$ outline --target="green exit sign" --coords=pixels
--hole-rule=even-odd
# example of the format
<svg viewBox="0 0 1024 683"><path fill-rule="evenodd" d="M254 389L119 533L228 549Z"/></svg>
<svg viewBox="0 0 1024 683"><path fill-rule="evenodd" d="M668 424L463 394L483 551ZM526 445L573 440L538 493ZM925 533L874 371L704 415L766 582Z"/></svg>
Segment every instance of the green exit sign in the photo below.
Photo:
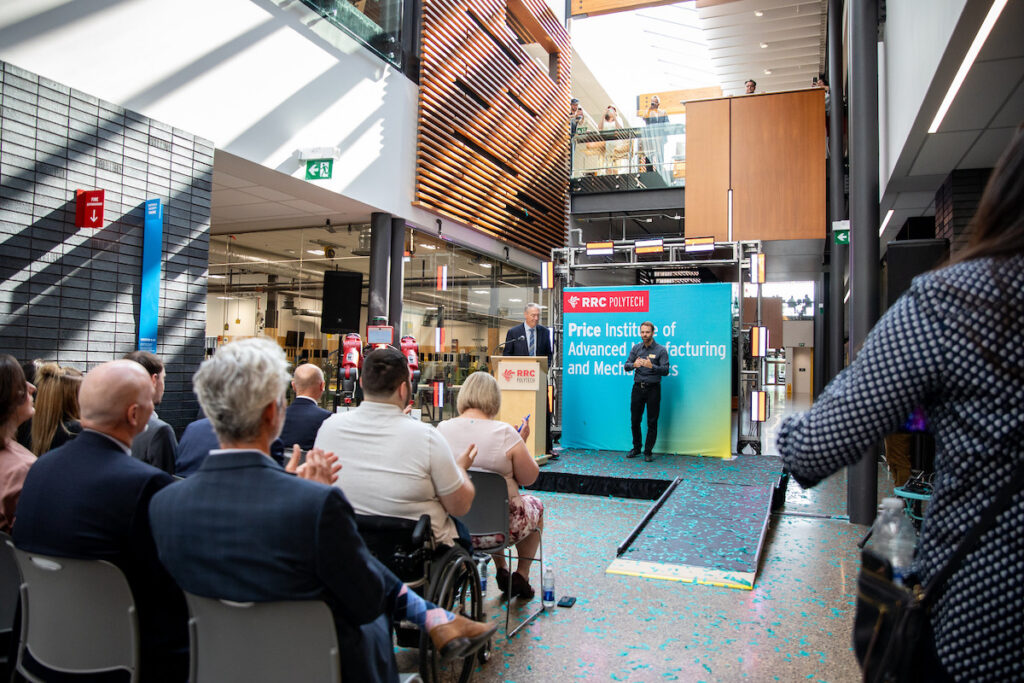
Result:
<svg viewBox="0 0 1024 683"><path fill-rule="evenodd" d="M332 178L333 166L333 159L312 159L306 161L305 180L325 180Z"/></svg>
<svg viewBox="0 0 1024 683"><path fill-rule="evenodd" d="M835 244L840 245L849 245L850 243L849 230L837 230L833 232L834 236L834 240Z"/></svg>

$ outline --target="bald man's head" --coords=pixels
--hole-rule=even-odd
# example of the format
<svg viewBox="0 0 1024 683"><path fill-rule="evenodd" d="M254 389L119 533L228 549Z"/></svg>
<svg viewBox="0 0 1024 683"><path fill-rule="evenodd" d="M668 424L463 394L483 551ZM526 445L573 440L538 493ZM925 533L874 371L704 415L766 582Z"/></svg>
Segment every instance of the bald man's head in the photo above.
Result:
<svg viewBox="0 0 1024 683"><path fill-rule="evenodd" d="M138 362L127 360L117 360L99 365L87 373L78 392L82 426L109 434L129 443L134 436L143 430L153 410L153 388L150 376Z"/></svg>
<svg viewBox="0 0 1024 683"><path fill-rule="evenodd" d="M292 385L297 395L307 396L318 401L324 390L324 377L323 373L319 367L310 363L306 363L297 367L294 372L293 376Z"/></svg>

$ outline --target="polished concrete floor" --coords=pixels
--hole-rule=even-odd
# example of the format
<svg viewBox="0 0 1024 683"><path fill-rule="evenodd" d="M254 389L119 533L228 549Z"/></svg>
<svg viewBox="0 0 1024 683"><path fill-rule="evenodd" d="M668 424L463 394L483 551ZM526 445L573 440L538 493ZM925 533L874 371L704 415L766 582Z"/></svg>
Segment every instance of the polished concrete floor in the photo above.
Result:
<svg viewBox="0 0 1024 683"><path fill-rule="evenodd" d="M501 625L491 660L476 671L475 681L739 681L856 681L860 674L850 646L855 584L860 561L856 545L867 529L845 521L846 474L841 472L807 492L791 481L783 510L772 514L766 544L752 591L606 574L617 547L648 509L650 501L551 493L538 493L546 507L545 555L556 573L556 595L574 595L579 600L572 609L557 608L544 614L510 641L504 637L504 611L491 573L486 601L488 617ZM774 452L774 432L782 415L807 407L807 400L787 400L781 391L774 396L773 415L765 435L765 454ZM515 605L514 616L539 605L539 571L535 565L531 579L538 596L531 604ZM405 671L415 667L411 652L403 652L399 661ZM879 471L879 494L891 487L883 469Z"/></svg>

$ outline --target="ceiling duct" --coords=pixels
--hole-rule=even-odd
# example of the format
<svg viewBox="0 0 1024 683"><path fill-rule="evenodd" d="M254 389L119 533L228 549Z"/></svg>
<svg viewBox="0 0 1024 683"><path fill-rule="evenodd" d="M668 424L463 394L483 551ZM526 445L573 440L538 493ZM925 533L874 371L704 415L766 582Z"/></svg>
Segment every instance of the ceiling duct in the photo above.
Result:
<svg viewBox="0 0 1024 683"><path fill-rule="evenodd" d="M372 235L370 226L366 225L360 229L359 233L357 246L351 250L351 254L359 256L369 256L371 252L371 243Z"/></svg>

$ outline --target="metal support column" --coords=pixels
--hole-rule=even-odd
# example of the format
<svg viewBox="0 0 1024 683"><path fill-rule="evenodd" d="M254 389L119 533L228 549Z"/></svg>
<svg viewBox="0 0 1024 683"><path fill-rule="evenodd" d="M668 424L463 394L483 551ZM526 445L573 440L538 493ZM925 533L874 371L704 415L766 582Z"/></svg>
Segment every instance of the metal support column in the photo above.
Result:
<svg viewBox="0 0 1024 683"><path fill-rule="evenodd" d="M396 347L403 333L402 329L405 240L405 232L406 228L404 219L395 217L391 219L390 242L389 300L388 315L389 324L394 328Z"/></svg>
<svg viewBox="0 0 1024 683"><path fill-rule="evenodd" d="M369 270L369 288L367 322L371 323L375 317L387 317L388 293L388 279L391 242L391 214L375 211L371 216L371 248Z"/></svg>
<svg viewBox="0 0 1024 683"><path fill-rule="evenodd" d="M853 0L851 4L850 119L850 202L852 259L850 277L851 304L850 325L850 355L853 360L879 314L879 198L878 71L877 47L878 0ZM874 520L877 501L877 445L872 445L861 460L849 467L848 488L848 510L851 523L869 524Z"/></svg>
<svg viewBox="0 0 1024 683"><path fill-rule="evenodd" d="M830 80L829 197L830 216L832 221L842 220L847 217L845 196L843 135L844 125L844 81L842 69L843 45L842 0L828 0L828 75ZM846 245L839 245L832 243L831 248L828 305L828 381L841 371L845 363L845 281L849 250Z"/></svg>

